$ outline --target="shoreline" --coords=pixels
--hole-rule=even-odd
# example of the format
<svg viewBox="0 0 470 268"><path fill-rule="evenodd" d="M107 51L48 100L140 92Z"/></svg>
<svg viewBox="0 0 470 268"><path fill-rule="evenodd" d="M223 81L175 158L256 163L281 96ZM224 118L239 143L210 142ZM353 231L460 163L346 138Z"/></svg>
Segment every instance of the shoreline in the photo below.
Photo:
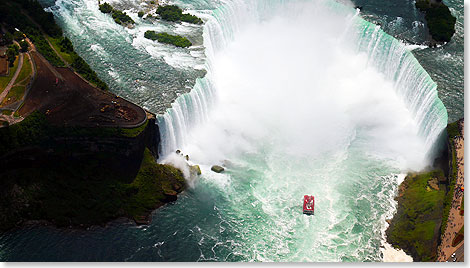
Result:
<svg viewBox="0 0 470 268"><path fill-rule="evenodd" d="M452 244L455 238L463 227L464 216L460 214L460 206L464 191L459 188L464 186L463 177L464 168L463 159L464 153L463 118L455 122L448 124L446 130L448 134L448 148L437 158L448 159L449 165L439 164L431 170L414 173L408 173L405 180L398 184L398 192L395 198L397 206L393 216L387 223L385 247L381 250L384 254L384 261L402 261L399 256L407 255L412 257L413 261L441 262L450 260L452 253L459 251L461 255L455 257L452 261L463 261L463 251L458 249L463 246L463 239L454 246ZM387 248L388 244L392 248Z"/></svg>
<svg viewBox="0 0 470 268"><path fill-rule="evenodd" d="M464 240L463 240L454 246L453 242L461 228L464 226L464 215L460 215L460 206L464 193L460 191L460 187L464 185L464 120L458 120L458 127L461 131L461 136L450 137L453 141L450 146L454 147L452 151L455 151L457 171L457 177L454 189L449 189L449 191L453 191L453 196L452 205L449 213L447 225L443 234L441 234L441 242L438 249L438 256L437 261L444 262L449 260L454 252L464 245Z"/></svg>
<svg viewBox="0 0 470 268"><path fill-rule="evenodd" d="M398 207L398 203L394 198L393 202L394 204L392 209L389 213L391 214L385 216L386 218L384 226L382 230L382 245L380 246L380 250L383 256L382 261L385 262L413 262L413 258L401 249L396 249L387 241L387 237L386 232L390 226L390 222L393 218L397 211ZM398 190L405 179L407 175L406 173L402 173L397 175L397 193L398 195Z"/></svg>

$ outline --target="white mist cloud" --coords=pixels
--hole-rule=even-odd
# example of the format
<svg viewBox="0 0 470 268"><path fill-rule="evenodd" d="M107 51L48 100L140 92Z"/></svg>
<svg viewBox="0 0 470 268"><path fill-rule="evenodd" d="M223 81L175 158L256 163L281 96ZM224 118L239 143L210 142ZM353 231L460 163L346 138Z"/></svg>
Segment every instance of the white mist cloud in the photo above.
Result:
<svg viewBox="0 0 470 268"><path fill-rule="evenodd" d="M357 54L352 48L355 40L344 34L351 19L335 13L328 6L314 2L299 2L274 11L260 21L247 19L231 43L224 50L217 52L213 61L214 81L216 85L219 99L208 123L198 126L190 135L190 143L186 147L192 158L203 163L216 163L242 152L258 150L261 143L270 143L287 154L320 157L325 154L345 153L354 142L366 153L376 158L390 160L400 169L419 169L425 166L425 153L422 140L417 136L417 130L409 112L395 92L392 82L388 81L376 70L368 65L366 55Z"/></svg>

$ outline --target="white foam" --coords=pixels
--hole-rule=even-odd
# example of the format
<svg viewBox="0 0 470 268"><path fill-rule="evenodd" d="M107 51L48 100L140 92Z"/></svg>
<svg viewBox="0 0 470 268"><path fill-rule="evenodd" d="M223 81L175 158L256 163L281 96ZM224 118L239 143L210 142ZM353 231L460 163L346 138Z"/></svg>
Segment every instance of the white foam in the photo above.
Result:
<svg viewBox="0 0 470 268"><path fill-rule="evenodd" d="M386 243L385 242L384 247L385 248L381 248L383 255L383 261L386 262L413 262L413 261L412 257L408 255L402 250L393 248L390 244Z"/></svg>

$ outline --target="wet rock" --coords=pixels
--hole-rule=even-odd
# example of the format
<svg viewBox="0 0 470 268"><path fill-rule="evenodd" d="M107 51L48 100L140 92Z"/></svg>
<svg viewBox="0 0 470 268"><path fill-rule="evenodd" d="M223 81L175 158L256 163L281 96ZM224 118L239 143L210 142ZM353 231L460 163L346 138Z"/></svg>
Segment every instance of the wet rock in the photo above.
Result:
<svg viewBox="0 0 470 268"><path fill-rule="evenodd" d="M434 178L428 181L428 183L429 187L435 190L439 190L438 179L436 178Z"/></svg>
<svg viewBox="0 0 470 268"><path fill-rule="evenodd" d="M190 172L191 176L200 175L202 174L201 170L199 165L192 165L194 166L190 166Z"/></svg>
<svg viewBox="0 0 470 268"><path fill-rule="evenodd" d="M164 188L165 201L168 202L172 202L177 200L177 195L178 193L176 191L172 190L165 190Z"/></svg>
<svg viewBox="0 0 470 268"><path fill-rule="evenodd" d="M225 169L222 167L217 165L213 165L211 168L211 170L217 173L220 173L224 171Z"/></svg>
<svg viewBox="0 0 470 268"><path fill-rule="evenodd" d="M149 217L143 216L144 215L140 216L136 216L135 215L134 220L137 225L147 225L151 222L150 221Z"/></svg>

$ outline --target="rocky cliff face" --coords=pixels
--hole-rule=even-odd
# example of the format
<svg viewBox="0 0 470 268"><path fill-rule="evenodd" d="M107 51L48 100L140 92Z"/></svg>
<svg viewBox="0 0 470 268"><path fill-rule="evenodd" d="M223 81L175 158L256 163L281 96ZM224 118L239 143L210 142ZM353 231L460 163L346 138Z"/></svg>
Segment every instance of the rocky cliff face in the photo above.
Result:
<svg viewBox="0 0 470 268"><path fill-rule="evenodd" d="M123 216L132 218L157 207L165 202L166 193L160 193L168 181L178 181L180 192L184 189L184 180L180 171L156 164L160 135L154 114L147 113L147 123L134 129L102 128L67 128L52 126L46 123L34 127L25 125L22 130L2 130L0 137L2 141L14 141L15 145L11 146L0 155L0 232L32 220L46 220L59 226L103 224L110 220ZM19 145L17 136L27 138L28 142ZM150 197L142 195L152 188L155 194ZM143 174L141 170L144 157L147 167ZM26 133L25 128L31 135L19 135ZM129 207L133 207L136 211L130 210Z"/></svg>
<svg viewBox="0 0 470 268"><path fill-rule="evenodd" d="M150 150L156 160L158 157L158 149L160 138L160 133L153 114L148 114L148 120L142 130L137 130L133 133L125 133L124 130L117 130L114 132L103 132L99 129L78 129L63 131L49 131L56 134L50 134L43 138L38 142L10 150L6 153L0 156L0 181L4 172L13 172L17 169L21 169L26 166L37 167L56 161L89 163L100 162L99 169L109 169L111 173L118 173L122 177L132 177L136 174L142 159L145 148Z"/></svg>

